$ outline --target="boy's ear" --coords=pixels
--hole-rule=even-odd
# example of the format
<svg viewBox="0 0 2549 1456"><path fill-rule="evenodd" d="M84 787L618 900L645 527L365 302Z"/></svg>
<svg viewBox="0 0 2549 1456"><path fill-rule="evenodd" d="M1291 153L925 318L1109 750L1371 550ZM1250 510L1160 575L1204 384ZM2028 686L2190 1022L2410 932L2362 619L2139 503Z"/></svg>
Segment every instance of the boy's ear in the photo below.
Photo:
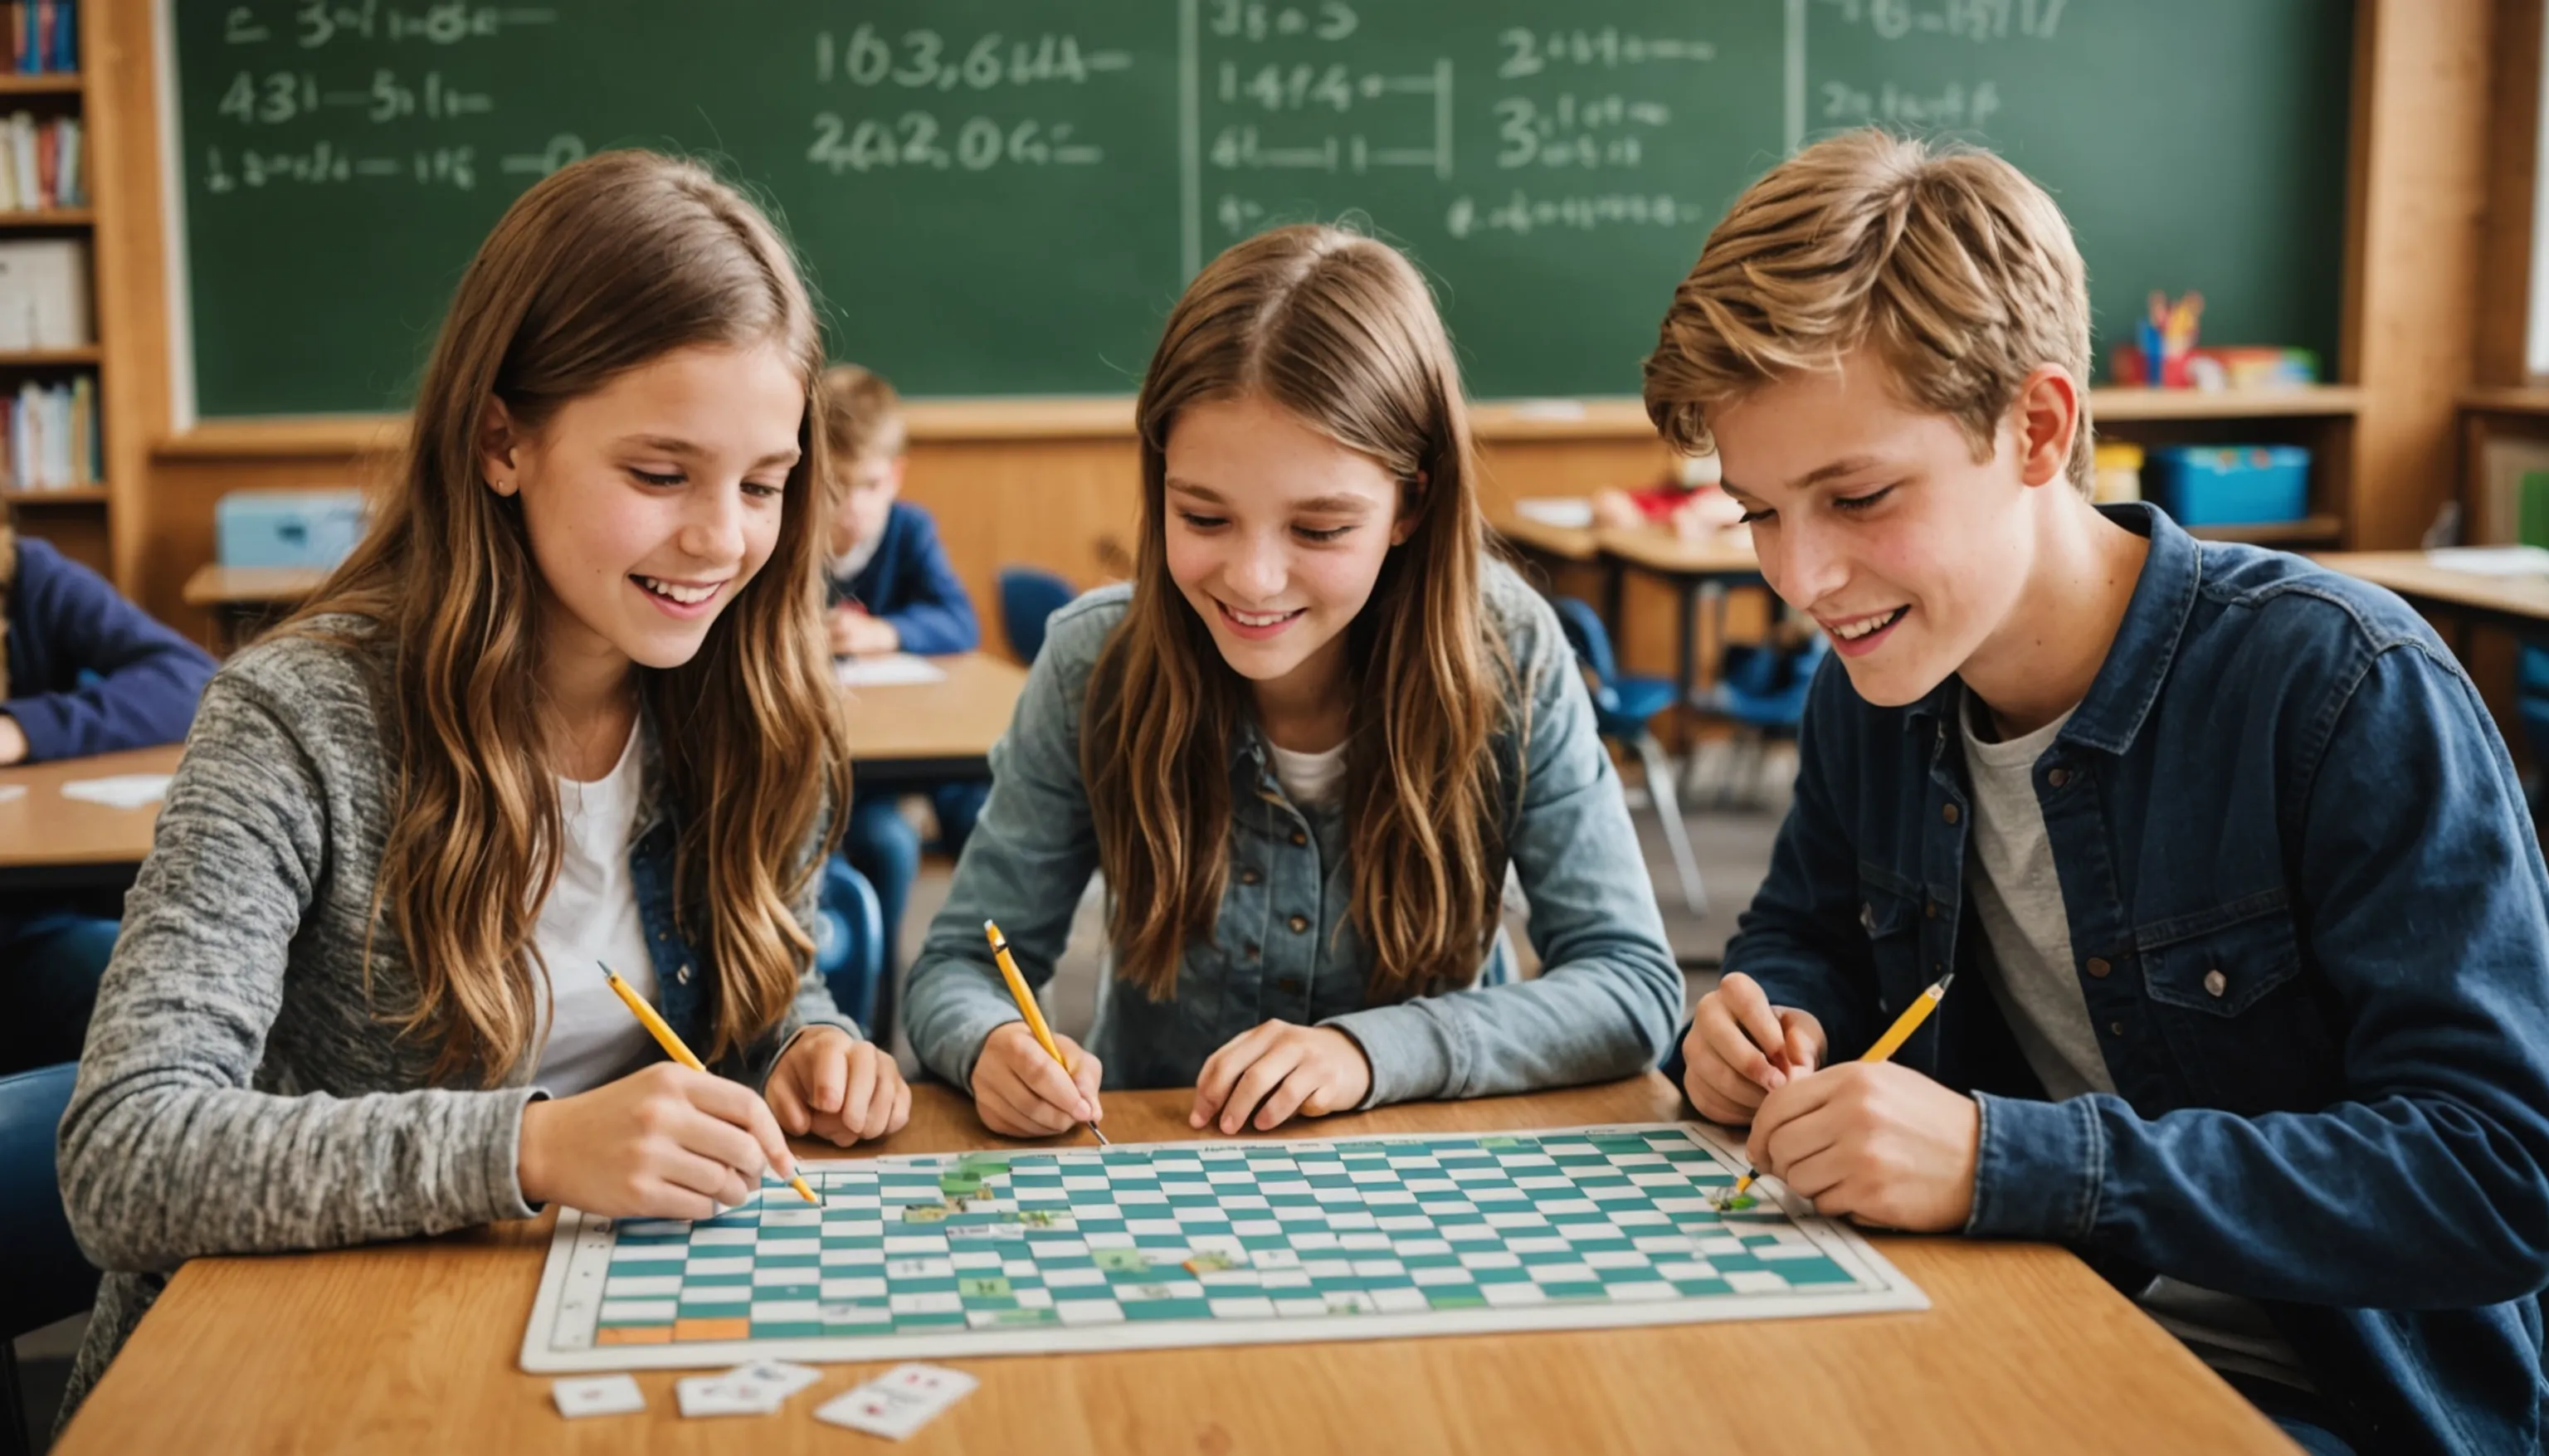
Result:
<svg viewBox="0 0 2549 1456"><path fill-rule="evenodd" d="M487 486L500 496L513 497L518 493L519 464L517 457L520 442L508 409L502 400L491 395L482 413L477 444L481 462L480 473Z"/></svg>
<svg viewBox="0 0 2549 1456"><path fill-rule="evenodd" d="M2063 366L2047 364L2032 371L2021 385L2015 408L2022 481L2030 488L2066 480L2074 440L2080 425L2081 399L2078 383Z"/></svg>

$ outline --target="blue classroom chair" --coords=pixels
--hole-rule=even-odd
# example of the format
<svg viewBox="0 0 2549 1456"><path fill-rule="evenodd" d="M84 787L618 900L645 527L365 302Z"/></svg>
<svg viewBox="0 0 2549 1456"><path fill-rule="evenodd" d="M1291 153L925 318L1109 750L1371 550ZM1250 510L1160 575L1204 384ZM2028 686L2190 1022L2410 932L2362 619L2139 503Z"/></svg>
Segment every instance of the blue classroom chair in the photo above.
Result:
<svg viewBox="0 0 2549 1456"><path fill-rule="evenodd" d="M1675 686L1668 679L1621 675L1606 628L1596 610L1577 597L1553 597L1565 636L1593 681L1592 693L1598 731L1603 738L1635 751L1643 767L1649 793L1675 864L1686 908L1694 916L1706 916L1707 901L1698 865L1678 804L1670 766L1648 721L1674 703Z"/></svg>
<svg viewBox="0 0 2549 1456"><path fill-rule="evenodd" d="M1040 651L1049 617L1076 596L1070 584L1056 574L1032 567L1007 567L996 575L1003 633L1014 655L1022 663L1031 665Z"/></svg>
<svg viewBox="0 0 2549 1456"><path fill-rule="evenodd" d="M90 1309L100 1276L77 1247L67 1224L58 1187L55 1156L56 1134L72 1089L77 1065L64 1063L0 1077L0 1452L24 1452L30 1449L13 1341L20 1336Z"/></svg>
<svg viewBox="0 0 2549 1456"><path fill-rule="evenodd" d="M1760 781L1769 738L1796 738L1816 675L1830 651L1830 641L1817 631L1802 647L1787 651L1773 646L1736 646L1726 649L1722 678L1702 703L1704 711L1733 723L1737 731L1736 758L1742 762L1750 783L1741 795L1734 792L1740 775L1731 762L1717 800L1721 803L1758 803L1762 797Z"/></svg>
<svg viewBox="0 0 2549 1456"><path fill-rule="evenodd" d="M891 1033L875 1025L877 991L884 972L884 928L880 901L872 884L837 853L826 862L815 928L815 963L838 1009L879 1040Z"/></svg>

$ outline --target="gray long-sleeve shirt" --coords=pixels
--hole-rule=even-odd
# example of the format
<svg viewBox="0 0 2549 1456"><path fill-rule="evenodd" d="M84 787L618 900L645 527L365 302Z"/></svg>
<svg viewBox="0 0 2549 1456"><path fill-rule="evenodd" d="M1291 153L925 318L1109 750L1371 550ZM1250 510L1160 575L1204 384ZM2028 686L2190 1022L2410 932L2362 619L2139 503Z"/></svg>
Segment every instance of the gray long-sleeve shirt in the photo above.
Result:
<svg viewBox="0 0 2549 1456"><path fill-rule="evenodd" d="M104 979L57 1149L63 1196L74 1234L106 1276L63 1407L68 1415L182 1262L192 1256L320 1249L436 1232L534 1213L520 1195L516 1155L533 1059L527 1057L496 1088L430 1082L433 1046L399 1034L392 1018L418 995L403 948L384 924L370 942L376 871L392 821L386 646L290 633L238 654L208 686ZM783 1022L719 1071L757 1085L789 1039L810 1022L857 1029L836 1013L810 965ZM810 885L796 910L810 925L815 895ZM360 634L358 618L328 623ZM661 811L640 811L640 833Z"/></svg>

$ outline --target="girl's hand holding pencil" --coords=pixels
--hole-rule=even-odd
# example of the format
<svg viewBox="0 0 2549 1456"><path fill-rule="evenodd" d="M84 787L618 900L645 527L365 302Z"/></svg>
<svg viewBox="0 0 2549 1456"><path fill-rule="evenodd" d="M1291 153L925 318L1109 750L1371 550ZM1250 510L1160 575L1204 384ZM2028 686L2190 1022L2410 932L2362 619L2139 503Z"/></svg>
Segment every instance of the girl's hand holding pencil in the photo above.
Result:
<svg viewBox="0 0 2549 1456"><path fill-rule="evenodd" d="M577 1096L531 1102L523 1108L517 1171L523 1200L534 1205L560 1203L604 1217L702 1219L745 1202L759 1189L765 1169L793 1178L795 1163L771 1110L751 1087L666 1060Z"/></svg>

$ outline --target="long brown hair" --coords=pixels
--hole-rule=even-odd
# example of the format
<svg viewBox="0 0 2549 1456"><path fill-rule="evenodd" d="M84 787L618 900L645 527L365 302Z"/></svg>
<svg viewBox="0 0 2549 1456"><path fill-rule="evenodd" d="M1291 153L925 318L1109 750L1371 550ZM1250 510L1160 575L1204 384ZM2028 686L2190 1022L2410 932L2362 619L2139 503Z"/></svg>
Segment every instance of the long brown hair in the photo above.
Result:
<svg viewBox="0 0 2549 1456"><path fill-rule="evenodd" d="M1370 998L1390 1001L1472 980L1496 928L1506 831L1497 808L1502 771L1489 746L1505 717L1503 647L1485 632L1480 605L1481 516L1474 497L1475 461L1455 356L1421 276L1390 246L1334 228L1298 225L1237 243L1196 276L1171 315L1138 401L1144 513L1130 608L1105 647L1088 687L1082 763L1111 900L1110 931L1122 978L1159 1000L1172 996L1184 945L1211 937L1227 874L1232 752L1253 710L1248 688L1170 578L1166 560L1165 449L1181 410L1250 395L1278 406L1343 446L1371 457L1401 483L1401 508L1416 517L1410 536L1387 554L1371 597L1347 630L1352 696L1347 777L1352 925L1371 951Z"/></svg>
<svg viewBox="0 0 2549 1456"><path fill-rule="evenodd" d="M676 859L677 900L706 958L715 1057L749 1041L780 1020L812 948L790 910L821 860L805 853L822 820L849 803L848 736L820 643L817 576L822 439L813 389L824 359L815 315L791 253L760 211L698 164L632 149L600 154L544 178L510 207L463 275L420 386L404 462L364 542L288 627L327 631L311 619L336 612L367 618L395 651L385 694L394 758L393 817L377 878L375 917L401 942L419 989L416 1004L383 1011L405 1032L436 1042L436 1079L470 1068L490 1084L536 1050L535 924L563 853L550 722L538 689L540 579L518 503L481 481L481 425L490 399L501 400L519 428L535 433L565 405L680 347L773 345L800 367L808 398L773 556L719 615L691 662L636 675L655 727L663 775L649 788L683 810Z"/></svg>

